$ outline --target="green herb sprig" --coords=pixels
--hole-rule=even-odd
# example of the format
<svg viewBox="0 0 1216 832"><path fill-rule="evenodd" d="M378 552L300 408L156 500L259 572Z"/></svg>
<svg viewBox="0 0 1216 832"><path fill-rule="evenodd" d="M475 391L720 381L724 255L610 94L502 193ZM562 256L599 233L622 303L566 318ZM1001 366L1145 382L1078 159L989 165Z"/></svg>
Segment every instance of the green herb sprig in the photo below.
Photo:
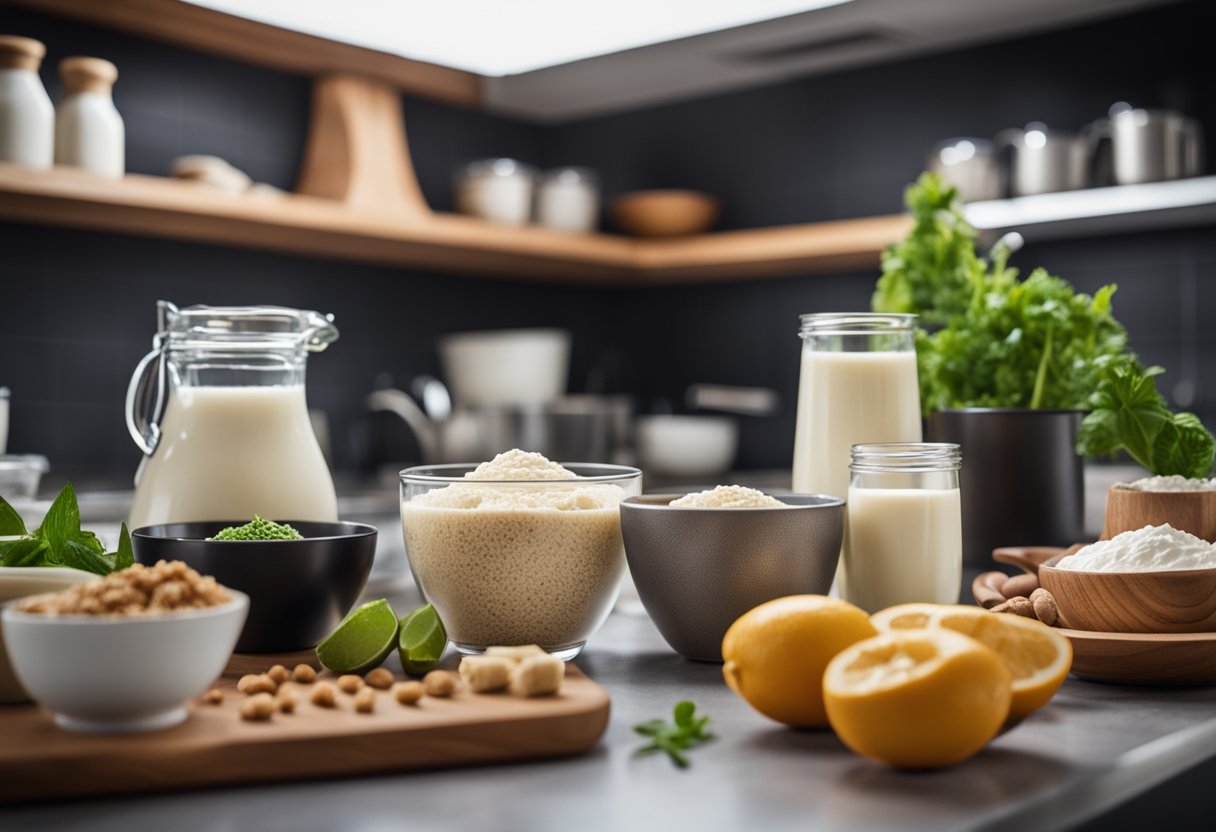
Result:
<svg viewBox="0 0 1216 832"><path fill-rule="evenodd" d="M714 735L707 731L709 716L696 716L694 703L690 701L681 701L675 705L673 712L674 723L669 723L661 719L654 719L634 726L634 732L651 739L650 743L638 749L635 753L640 756L663 752L667 754L676 766L686 769L690 764L684 752L713 739Z"/></svg>
<svg viewBox="0 0 1216 832"><path fill-rule="evenodd" d="M94 532L81 529L78 503L72 484L68 482L52 504L39 528L30 533L18 513L4 498L0 496L0 536L15 538L0 541L0 565L11 567L70 567L101 575L127 568L135 563L127 525L122 524L117 552L108 553Z"/></svg>
<svg viewBox="0 0 1216 832"><path fill-rule="evenodd" d="M1151 473L1158 476L1179 475L1187 477L1203 477L1208 474L1216 454L1216 440L1194 413L1173 413L1157 389L1154 377L1165 371L1160 366L1141 369L1134 360L1110 361L1103 369L1104 375L1089 401L1091 412L1084 418L1078 432L1077 451L1084 455L1110 455L1122 448Z"/></svg>

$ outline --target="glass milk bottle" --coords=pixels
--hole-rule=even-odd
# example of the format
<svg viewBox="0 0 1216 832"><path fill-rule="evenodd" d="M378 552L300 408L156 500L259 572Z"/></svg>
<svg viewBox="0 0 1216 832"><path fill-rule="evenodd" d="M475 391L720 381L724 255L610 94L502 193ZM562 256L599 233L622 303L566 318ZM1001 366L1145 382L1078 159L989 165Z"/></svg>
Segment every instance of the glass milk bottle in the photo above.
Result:
<svg viewBox="0 0 1216 832"><path fill-rule="evenodd" d="M855 445L852 451L851 476L847 499L848 506L843 559L848 577L844 598L870 613L893 605L917 602L953 604L958 602L962 572L962 528L959 485L960 445L947 443L880 443Z"/></svg>
<svg viewBox="0 0 1216 832"><path fill-rule="evenodd" d="M112 87L118 76L116 65L104 59L88 57L69 57L60 62L59 69L65 92L57 110L55 130L55 160L57 164L78 167L112 178L122 178L125 167L125 134L124 123L112 101Z"/></svg>
<svg viewBox="0 0 1216 832"><path fill-rule="evenodd" d="M915 315L860 313L802 314L800 334L803 341L793 464L793 490L802 493L818 493L844 498L848 489L850 455L853 444L880 442L919 442L923 438L915 348ZM837 590L847 578L843 564L837 574Z"/></svg>
<svg viewBox="0 0 1216 832"><path fill-rule="evenodd" d="M307 353L323 350L339 336L330 318L315 312L275 307L222 307L194 306L181 309L163 300L158 304L159 328L152 350L136 369L127 394L127 421L132 437L146 455L138 473L129 526L208 520L247 521L256 513L273 520L333 521L338 518L334 485L308 416L304 387Z"/></svg>
<svg viewBox="0 0 1216 832"><path fill-rule="evenodd" d="M29 38L0 34L0 161L31 167L48 168L52 166L54 147L54 108L37 73L46 48L40 41Z"/></svg>

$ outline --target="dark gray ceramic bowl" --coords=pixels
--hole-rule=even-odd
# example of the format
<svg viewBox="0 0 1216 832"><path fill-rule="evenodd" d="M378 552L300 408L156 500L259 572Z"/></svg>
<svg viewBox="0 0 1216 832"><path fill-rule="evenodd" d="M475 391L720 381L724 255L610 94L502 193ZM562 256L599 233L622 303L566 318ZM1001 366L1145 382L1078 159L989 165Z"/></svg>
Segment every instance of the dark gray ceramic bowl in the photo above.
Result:
<svg viewBox="0 0 1216 832"><path fill-rule="evenodd" d="M819 495L777 497L789 507L740 509L674 508L667 504L682 495L668 494L629 498L621 504L622 529L628 565L643 605L670 646L687 659L721 661L721 641L727 629L739 616L761 603L792 594L825 594L830 588L838 562L843 532L844 502L837 498Z"/></svg>
<svg viewBox="0 0 1216 832"><path fill-rule="evenodd" d="M181 560L202 574L213 576L222 584L250 595L249 614L235 649L239 652L278 652L312 648L335 628L363 591L374 559L378 529L362 523L289 521L305 538L291 541L206 541L225 527L242 525L245 521L210 521L147 526L131 532L136 561L150 566L160 560Z"/></svg>

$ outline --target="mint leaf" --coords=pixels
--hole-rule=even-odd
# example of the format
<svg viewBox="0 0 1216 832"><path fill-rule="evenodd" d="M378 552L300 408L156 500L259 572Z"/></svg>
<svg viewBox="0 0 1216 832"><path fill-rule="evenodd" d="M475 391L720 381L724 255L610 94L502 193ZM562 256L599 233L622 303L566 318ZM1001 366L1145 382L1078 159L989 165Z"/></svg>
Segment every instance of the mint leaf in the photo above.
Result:
<svg viewBox="0 0 1216 832"><path fill-rule="evenodd" d="M652 741L635 752L636 756L647 756L661 751L666 753L675 765L681 768L687 768L690 762L682 752L713 739L713 735L705 730L709 721L708 717L696 718L695 713L695 705L689 701L680 701L673 709L673 723L668 723L658 718L634 725L634 731L641 735L651 737Z"/></svg>
<svg viewBox="0 0 1216 832"><path fill-rule="evenodd" d="M16 535L27 536L28 532L20 515L4 498L0 496L0 536L11 536Z"/></svg>
<svg viewBox="0 0 1216 832"><path fill-rule="evenodd" d="M114 571L112 562L103 554L99 554L86 545L76 540L67 540L60 554L60 561L61 565L74 568L104 576Z"/></svg>
<svg viewBox="0 0 1216 832"><path fill-rule="evenodd" d="M128 568L134 564L134 559L132 546L128 530L124 521L121 525L120 537L117 550L114 557L114 565L113 567L116 571Z"/></svg>
<svg viewBox="0 0 1216 832"><path fill-rule="evenodd" d="M69 481L57 497L48 511L39 529L34 533L34 537L40 537L47 542L50 550L50 560L63 563L64 552L69 541L74 541L81 536L79 510L75 493Z"/></svg>
<svg viewBox="0 0 1216 832"><path fill-rule="evenodd" d="M7 567L30 567L54 565L45 561L46 543L36 538L27 537L19 540L0 541L0 565Z"/></svg>

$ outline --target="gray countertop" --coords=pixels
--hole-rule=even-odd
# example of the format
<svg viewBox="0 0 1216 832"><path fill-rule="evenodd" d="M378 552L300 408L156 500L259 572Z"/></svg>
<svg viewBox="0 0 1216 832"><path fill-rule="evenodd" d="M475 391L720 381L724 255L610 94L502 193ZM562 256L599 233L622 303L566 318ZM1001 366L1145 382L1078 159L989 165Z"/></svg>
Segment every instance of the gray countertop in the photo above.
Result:
<svg viewBox="0 0 1216 832"><path fill-rule="evenodd" d="M948 771L915 774L894 771L851 754L828 732L790 731L754 713L722 684L720 666L684 661L669 650L646 617L615 612L576 663L611 693L613 708L608 732L590 754L570 759L352 779L65 803L0 810L0 829L136 832L143 830L230 832L237 829L378 832L391 829L568 830L652 829L676 824L685 829L913 830L1062 829L1094 816L1216 754L1216 698L1212 689L1132 689L1068 680L1051 704L969 761ZM712 717L717 740L692 752L692 768L678 771L665 758L632 756L640 741L630 726L645 719L668 715L676 700L689 698ZM418 600L413 588L401 584L390 596L404 610Z"/></svg>

